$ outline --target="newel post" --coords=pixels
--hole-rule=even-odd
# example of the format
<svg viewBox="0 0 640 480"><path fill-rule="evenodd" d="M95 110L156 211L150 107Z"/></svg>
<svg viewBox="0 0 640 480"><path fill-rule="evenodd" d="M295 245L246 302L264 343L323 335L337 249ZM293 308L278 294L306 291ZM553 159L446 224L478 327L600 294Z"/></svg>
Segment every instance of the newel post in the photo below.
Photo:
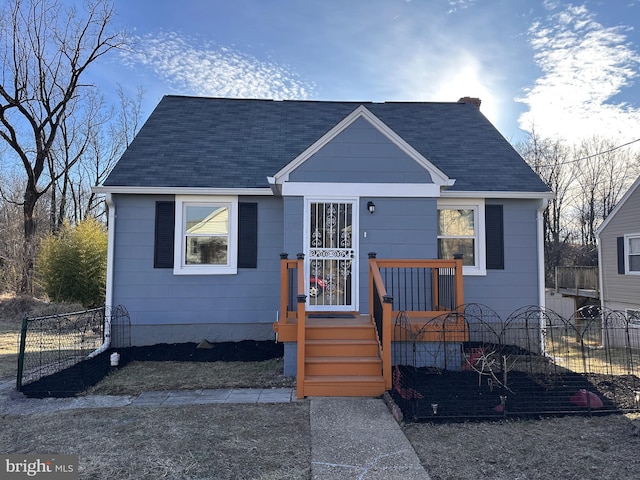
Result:
<svg viewBox="0 0 640 480"><path fill-rule="evenodd" d="M455 268L456 273L455 278L456 303L455 307L461 307L464 303L463 277L463 254L459 253L454 254Z"/></svg>
<svg viewBox="0 0 640 480"><path fill-rule="evenodd" d="M297 331L297 378L296 382L297 398L300 399L304 398L305 359L306 327L306 312L305 308L306 302L306 295L302 294L297 294L297 318L298 322Z"/></svg>
<svg viewBox="0 0 640 480"><path fill-rule="evenodd" d="M286 324L288 319L288 313L289 285L289 278L288 263L287 261L288 257L288 253L281 253L280 256L280 315L282 318L282 323Z"/></svg>
<svg viewBox="0 0 640 480"><path fill-rule="evenodd" d="M382 324L383 328L382 337L383 373L385 384L385 388L388 390L392 388L392 356L391 352L392 340L392 333L391 322L393 298L393 295L383 295L383 320Z"/></svg>

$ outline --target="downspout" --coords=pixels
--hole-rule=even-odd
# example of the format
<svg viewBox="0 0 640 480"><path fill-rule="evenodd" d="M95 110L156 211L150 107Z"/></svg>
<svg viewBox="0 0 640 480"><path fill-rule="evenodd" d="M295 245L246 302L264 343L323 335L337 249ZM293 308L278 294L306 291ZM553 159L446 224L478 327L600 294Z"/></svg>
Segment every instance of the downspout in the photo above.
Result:
<svg viewBox="0 0 640 480"><path fill-rule="evenodd" d="M537 211L536 217L537 221L537 245L538 267L538 301L540 309L544 309L546 305L545 286L544 246L544 212L548 205L548 199L544 198L540 200L540 205ZM540 351L544 356L545 352L544 331L545 327L544 318L541 314L540 321Z"/></svg>
<svg viewBox="0 0 640 480"><path fill-rule="evenodd" d="M597 249L598 255L598 284L599 290L598 295L600 300L600 304L601 312L604 307L604 300L603 279L602 256L602 248L600 235L596 234Z"/></svg>
<svg viewBox="0 0 640 480"><path fill-rule="evenodd" d="M106 194L105 202L108 208L108 221L107 225L108 229L107 263L105 297L105 313L104 336L103 344L94 351L87 357L92 358L104 352L109 348L111 339L111 312L113 297L113 270L115 242L115 225L116 213L115 204L111 193Z"/></svg>

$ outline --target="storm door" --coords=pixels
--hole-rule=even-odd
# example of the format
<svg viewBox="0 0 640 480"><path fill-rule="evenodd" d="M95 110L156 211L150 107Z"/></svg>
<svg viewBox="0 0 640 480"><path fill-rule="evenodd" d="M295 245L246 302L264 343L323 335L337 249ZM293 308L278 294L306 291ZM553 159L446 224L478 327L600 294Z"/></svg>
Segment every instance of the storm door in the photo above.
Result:
<svg viewBox="0 0 640 480"><path fill-rule="evenodd" d="M330 311L354 311L357 307L356 283L357 275L357 201L320 201L306 201L305 229L306 263L309 273L308 306L309 310Z"/></svg>

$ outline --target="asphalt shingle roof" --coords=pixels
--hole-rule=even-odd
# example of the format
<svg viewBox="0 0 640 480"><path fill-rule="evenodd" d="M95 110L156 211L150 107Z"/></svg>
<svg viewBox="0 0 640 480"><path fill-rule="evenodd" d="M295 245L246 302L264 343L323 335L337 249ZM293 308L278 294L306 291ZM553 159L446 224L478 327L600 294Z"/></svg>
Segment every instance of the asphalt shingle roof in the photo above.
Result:
<svg viewBox="0 0 640 480"><path fill-rule="evenodd" d="M388 103L255 100L165 96L160 102L104 183L105 186L244 188L268 187L267 179L289 163L359 106L363 105L438 168L456 181L451 191L505 191L548 192L548 188L474 105L467 103Z"/></svg>

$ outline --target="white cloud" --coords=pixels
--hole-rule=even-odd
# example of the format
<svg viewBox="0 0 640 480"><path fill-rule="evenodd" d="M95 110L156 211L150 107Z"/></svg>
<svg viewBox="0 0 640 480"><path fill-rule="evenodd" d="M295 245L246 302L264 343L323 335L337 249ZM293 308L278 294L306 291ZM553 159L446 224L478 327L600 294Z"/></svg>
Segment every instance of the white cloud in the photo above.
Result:
<svg viewBox="0 0 640 480"><path fill-rule="evenodd" d="M472 5L476 1L474 0L448 0L448 3L451 8L448 12L449 13L455 13L459 7L461 9L467 8Z"/></svg>
<svg viewBox="0 0 640 480"><path fill-rule="evenodd" d="M637 126L640 121L640 111L637 106L615 101L614 97L626 88L632 86L636 77L640 57L629 43L623 27L606 27L596 21L595 16L583 6L569 6L563 10L552 14L546 23L536 23L530 29L530 43L535 52L535 61L542 73L533 86L525 90L525 95L517 100L527 105L529 110L519 118L520 127L528 131L534 124L537 131L544 136L559 137L569 141L575 141L595 134L627 141L638 137ZM547 3L548 9L556 9L554 5Z"/></svg>
<svg viewBox="0 0 640 480"><path fill-rule="evenodd" d="M137 68L141 66L148 68L161 79L177 90L178 94L204 96L283 99L308 99L314 87L303 82L288 68L275 63L262 61L254 57L229 48L209 45L195 46L195 42L184 38L178 34L172 33L149 34L135 39L135 48L122 53L125 64Z"/></svg>

